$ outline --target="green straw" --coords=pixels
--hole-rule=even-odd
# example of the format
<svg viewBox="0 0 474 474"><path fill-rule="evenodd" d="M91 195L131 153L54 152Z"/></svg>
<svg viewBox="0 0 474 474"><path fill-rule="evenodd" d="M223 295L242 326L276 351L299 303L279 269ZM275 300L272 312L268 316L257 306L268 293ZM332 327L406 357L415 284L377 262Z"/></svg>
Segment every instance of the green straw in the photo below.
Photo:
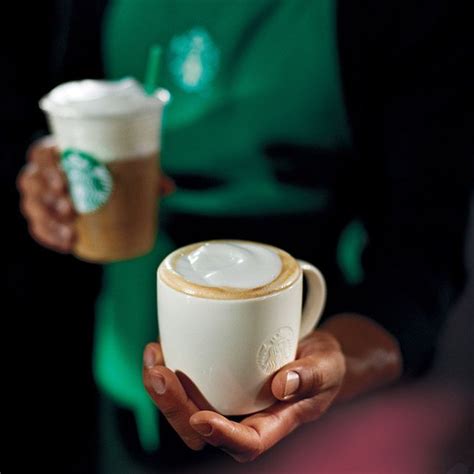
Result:
<svg viewBox="0 0 474 474"><path fill-rule="evenodd" d="M145 92L149 95L153 95L156 90L158 86L158 76L161 56L162 52L162 48L158 45L154 45L150 48L146 70L145 81L144 86Z"/></svg>

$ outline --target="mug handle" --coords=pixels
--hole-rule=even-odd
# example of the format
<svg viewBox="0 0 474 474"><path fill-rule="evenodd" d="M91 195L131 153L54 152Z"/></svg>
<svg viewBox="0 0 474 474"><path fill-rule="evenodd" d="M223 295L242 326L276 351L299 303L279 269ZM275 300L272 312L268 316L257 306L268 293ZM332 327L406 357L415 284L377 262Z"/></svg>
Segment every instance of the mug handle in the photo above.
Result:
<svg viewBox="0 0 474 474"><path fill-rule="evenodd" d="M298 259L298 263L302 269L303 275L307 280L307 288L308 290L302 313L299 340L307 336L314 328L321 317L326 299L326 286L324 278L320 271L316 267L309 263Z"/></svg>

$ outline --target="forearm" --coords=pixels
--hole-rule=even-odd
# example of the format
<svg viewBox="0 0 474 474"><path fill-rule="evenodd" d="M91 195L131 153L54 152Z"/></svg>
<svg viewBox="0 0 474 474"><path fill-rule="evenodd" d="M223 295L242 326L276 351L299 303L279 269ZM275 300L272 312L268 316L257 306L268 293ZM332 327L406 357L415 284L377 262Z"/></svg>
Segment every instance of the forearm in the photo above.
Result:
<svg viewBox="0 0 474 474"><path fill-rule="evenodd" d="M357 314L345 313L331 317L321 325L321 329L331 333L339 342L346 361L346 371L341 389L338 395L338 400L346 400L392 382L400 377L402 370L402 359L400 349L396 339L377 323L366 317Z"/></svg>

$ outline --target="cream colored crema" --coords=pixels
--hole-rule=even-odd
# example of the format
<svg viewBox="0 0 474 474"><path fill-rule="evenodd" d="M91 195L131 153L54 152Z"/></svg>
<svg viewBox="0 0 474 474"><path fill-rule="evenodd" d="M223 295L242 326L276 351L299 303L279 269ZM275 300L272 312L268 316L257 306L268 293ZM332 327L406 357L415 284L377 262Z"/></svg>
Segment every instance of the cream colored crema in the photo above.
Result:
<svg viewBox="0 0 474 474"><path fill-rule="evenodd" d="M197 297L226 300L233 299L243 299L259 297L278 292L290 286L297 280L301 273L300 267L294 258L286 252L270 245L246 241L230 240L214 240L189 245L179 249L172 253L163 261L158 270L159 276L164 283L176 290Z"/></svg>

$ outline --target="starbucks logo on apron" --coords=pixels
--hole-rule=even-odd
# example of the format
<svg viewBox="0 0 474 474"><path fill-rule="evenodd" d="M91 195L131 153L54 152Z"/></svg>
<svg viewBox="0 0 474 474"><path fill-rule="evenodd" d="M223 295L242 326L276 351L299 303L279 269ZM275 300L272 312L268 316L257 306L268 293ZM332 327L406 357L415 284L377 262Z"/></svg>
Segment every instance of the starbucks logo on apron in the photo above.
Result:
<svg viewBox="0 0 474 474"><path fill-rule="evenodd" d="M91 155L76 149L67 149L62 153L61 162L62 167L67 177L71 197L76 211L80 213L89 213L95 211L105 204L111 195L113 184L112 176L106 166L98 161Z"/></svg>
<svg viewBox="0 0 474 474"><path fill-rule="evenodd" d="M220 52L208 32L203 27L195 27L186 33L173 37L170 43L168 52L170 73L177 85L187 92L199 92L206 88L214 79L217 74L219 68Z"/></svg>

